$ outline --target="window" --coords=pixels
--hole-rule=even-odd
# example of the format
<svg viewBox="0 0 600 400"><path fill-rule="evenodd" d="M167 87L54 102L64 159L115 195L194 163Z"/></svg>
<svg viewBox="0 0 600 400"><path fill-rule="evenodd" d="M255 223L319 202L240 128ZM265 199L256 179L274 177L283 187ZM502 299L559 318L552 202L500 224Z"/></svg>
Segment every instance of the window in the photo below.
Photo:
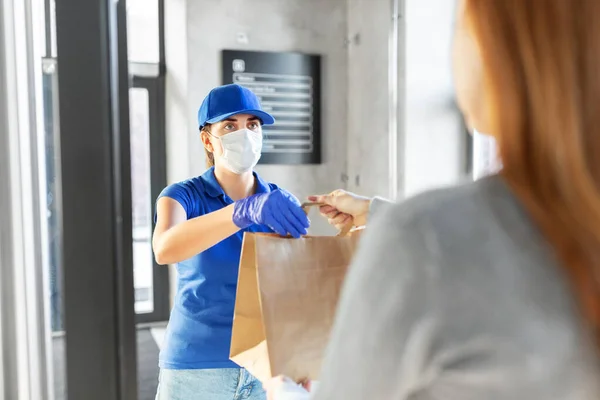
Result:
<svg viewBox="0 0 600 400"><path fill-rule="evenodd" d="M114 28L124 25L126 14L125 3L100 0L82 3L75 0L7 0L8 13L0 13L0 22L9 28L0 31L0 58L13 65L10 70L19 72L7 87L11 90L0 96L0 112L13 112L15 101L5 95L17 94L19 110L36 110L34 115L18 115L19 125L11 124L7 138L23 147L4 158L8 146L0 146L1 175L10 169L4 167L7 160L24 171L21 186L31 188L33 201L25 204L34 211L29 221L36 231L27 226L16 226L15 231L35 236L35 240L19 240L35 251L23 251L30 262L15 261L16 271L27 271L26 290L14 291L14 299L27 296L27 300L12 303L27 309L27 338L19 341L32 343L31 351L20 345L14 350L25 354L29 363L39 349L49 361L32 362L31 378L40 381L39 390L49 394L30 394L36 398L66 399L67 390L70 398L88 398L81 393L95 393L98 398L115 398L114 394L132 393L137 382L140 399L151 398L156 388L158 348L143 323L165 321L169 313L168 269L154 264L151 246L154 200L166 184L164 132L164 81L162 64L162 0L129 0L129 57L126 61L117 56L125 44L125 32ZM106 52L99 46L88 46L84 43L104 43L106 29L118 33L109 40L112 51ZM129 177L131 181L131 227L120 218L129 206ZM137 328L134 336L131 301L134 296ZM25 49L5 57L6 41L12 49ZM136 376L134 346L142 361L138 363L140 373ZM106 85L107 72L116 66L119 73L110 75L111 85ZM127 126L125 103L129 93L130 122ZM129 66L131 88L127 88L127 61ZM24 324L12 324L16 333L23 329ZM107 7L108 13L98 13L99 7ZM11 383L18 390L22 382ZM15 34L3 36L10 28ZM113 105L119 112L111 114ZM89 359L103 361L90 364ZM127 147L131 153L121 153Z"/></svg>
<svg viewBox="0 0 600 400"><path fill-rule="evenodd" d="M151 242L152 228L151 184L150 135L150 119L149 94L147 89L134 87L129 90L130 112L131 175L132 187L133 266L134 270L135 298L135 307L136 313L149 313L154 311L153 280L152 271L153 267Z"/></svg>
<svg viewBox="0 0 600 400"><path fill-rule="evenodd" d="M168 286L168 269L154 262L151 243L153 224L154 201L166 183L165 154L163 82L163 77L147 77L133 76L133 86L129 89L132 201L133 257L135 295L135 309L138 316L138 322L164 321L168 319L169 305Z"/></svg>
<svg viewBox="0 0 600 400"><path fill-rule="evenodd" d="M160 61L160 19L159 0L127 0L128 38L128 57L130 62L143 63L151 63L158 64Z"/></svg>
<svg viewBox="0 0 600 400"><path fill-rule="evenodd" d="M154 200L166 183L166 162L164 154L164 81L159 67L161 58L161 13L162 2L158 0L127 0L128 52L133 85L130 91L130 113L133 231L133 260L136 313L140 314L139 322L154 322L168 319L168 274L166 269L154 264L151 243ZM43 85L44 122L46 140L48 215L50 258L49 272L51 324L53 332L62 332L63 326L61 283L62 279L58 225L59 217L56 202L58 192L54 163L56 156L53 139L57 136L58 125L55 121L57 92L58 67L56 56L55 0L43 0L45 20L44 38Z"/></svg>
<svg viewBox="0 0 600 400"><path fill-rule="evenodd" d="M164 83L164 42L162 31L163 0L127 0L128 49L129 72L132 77L132 84L129 91L132 201L133 257L135 296L135 307L139 322L155 322L167 320L169 311L169 296L168 269L157 265L154 261L151 244L153 225L154 202L162 189L166 186L166 175Z"/></svg>

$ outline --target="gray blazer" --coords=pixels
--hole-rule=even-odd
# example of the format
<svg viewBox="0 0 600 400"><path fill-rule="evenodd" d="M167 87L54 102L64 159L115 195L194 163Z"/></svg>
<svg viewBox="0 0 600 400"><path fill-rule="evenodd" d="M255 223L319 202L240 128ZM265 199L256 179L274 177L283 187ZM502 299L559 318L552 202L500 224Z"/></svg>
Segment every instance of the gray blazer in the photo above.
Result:
<svg viewBox="0 0 600 400"><path fill-rule="evenodd" d="M494 400L600 399L598 363L596 353L580 320L570 287L550 248L508 188L498 176L476 182L427 193L397 205L390 205L376 199L372 206L373 216L345 284L318 389L312 398L316 400L471 399Z"/></svg>

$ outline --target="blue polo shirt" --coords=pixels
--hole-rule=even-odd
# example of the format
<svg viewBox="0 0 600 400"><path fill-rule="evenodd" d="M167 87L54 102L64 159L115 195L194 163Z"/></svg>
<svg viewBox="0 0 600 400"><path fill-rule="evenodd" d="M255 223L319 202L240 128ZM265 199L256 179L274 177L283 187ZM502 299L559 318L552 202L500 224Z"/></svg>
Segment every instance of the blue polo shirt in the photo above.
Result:
<svg viewBox="0 0 600 400"><path fill-rule="evenodd" d="M272 232L268 227L255 225L237 233L199 254L176 265L178 276L177 292L159 359L159 367L166 369L195 369L240 368L229 359L229 351L232 333L232 324L243 232ZM181 204L190 219L221 209L234 202L224 192L215 177L212 167L201 176L168 186L159 196L172 198ZM266 183L255 173L257 181L257 193L264 193L277 189L276 185Z"/></svg>

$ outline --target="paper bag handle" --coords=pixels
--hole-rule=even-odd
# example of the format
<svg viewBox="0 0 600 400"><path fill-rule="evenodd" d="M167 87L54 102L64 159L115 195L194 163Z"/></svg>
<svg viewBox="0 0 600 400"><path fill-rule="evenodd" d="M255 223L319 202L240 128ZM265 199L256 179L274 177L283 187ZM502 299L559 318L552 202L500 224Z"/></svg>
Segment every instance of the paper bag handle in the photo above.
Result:
<svg viewBox="0 0 600 400"><path fill-rule="evenodd" d="M353 226L352 221L344 226L340 229L336 236L338 236L342 237L347 236L351 233ZM318 206L319 207L325 205L324 203L312 202L306 202L301 205L301 206L305 213L308 214L310 208Z"/></svg>

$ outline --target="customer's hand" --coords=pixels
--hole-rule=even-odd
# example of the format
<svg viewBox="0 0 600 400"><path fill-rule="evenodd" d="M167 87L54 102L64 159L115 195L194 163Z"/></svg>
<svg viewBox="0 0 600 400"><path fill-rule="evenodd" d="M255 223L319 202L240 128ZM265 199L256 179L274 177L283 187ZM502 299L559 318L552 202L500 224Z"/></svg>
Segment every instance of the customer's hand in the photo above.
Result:
<svg viewBox="0 0 600 400"><path fill-rule="evenodd" d="M320 207L320 212L328 219L330 224L335 226L336 228L341 229L351 222L355 226L361 226L366 225L371 199L339 189L325 195L321 195L309 196L308 201L325 204Z"/></svg>
<svg viewBox="0 0 600 400"><path fill-rule="evenodd" d="M286 191L278 189L271 192L258 194L249 197L235 202L233 214L233 221L238 227L242 229L254 224L263 225L267 226L275 232L282 236L290 235L296 238L307 234L307 230L310 225L309 219L306 214L302 209L298 199Z"/></svg>
<svg viewBox="0 0 600 400"><path fill-rule="evenodd" d="M309 393L311 390L310 380L300 384L297 384L289 378L284 376L279 376L271 379L262 385L267 394L267 400L279 400L292 399L296 400L307 399L309 398Z"/></svg>

